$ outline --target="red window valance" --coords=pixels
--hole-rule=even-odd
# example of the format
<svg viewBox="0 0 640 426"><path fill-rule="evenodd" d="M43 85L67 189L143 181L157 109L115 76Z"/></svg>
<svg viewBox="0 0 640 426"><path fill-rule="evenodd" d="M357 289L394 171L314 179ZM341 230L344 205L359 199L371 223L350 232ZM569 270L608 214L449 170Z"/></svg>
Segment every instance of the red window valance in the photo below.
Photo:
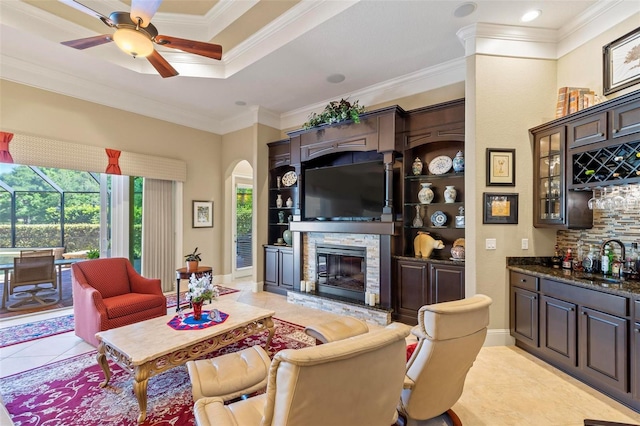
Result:
<svg viewBox="0 0 640 426"><path fill-rule="evenodd" d="M6 132L0 132L0 162L7 163L14 163L13 159L9 151L9 144L15 134Z"/></svg>
<svg viewBox="0 0 640 426"><path fill-rule="evenodd" d="M119 158L122 151L109 149L105 149L108 157L108 164L106 170L106 174L112 174L121 175L121 170L119 164Z"/></svg>

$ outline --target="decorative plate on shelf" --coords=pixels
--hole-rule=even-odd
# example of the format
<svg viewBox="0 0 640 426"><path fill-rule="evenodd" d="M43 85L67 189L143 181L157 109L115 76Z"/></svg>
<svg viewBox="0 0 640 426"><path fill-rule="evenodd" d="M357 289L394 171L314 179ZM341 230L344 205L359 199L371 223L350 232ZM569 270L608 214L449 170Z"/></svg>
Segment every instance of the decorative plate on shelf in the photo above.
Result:
<svg viewBox="0 0 640 426"><path fill-rule="evenodd" d="M297 181L297 174L293 171L289 171L283 175L282 180L281 180L283 185L287 187L294 185Z"/></svg>
<svg viewBox="0 0 640 426"><path fill-rule="evenodd" d="M431 222L432 222L434 226L443 226L445 225L447 221L447 217L445 213L441 211L437 210L439 211L434 212L431 217Z"/></svg>
<svg viewBox="0 0 640 426"><path fill-rule="evenodd" d="M448 172L451 168L453 163L452 159L447 156L443 155L434 158L428 165L428 169L431 174L438 175L444 174Z"/></svg>

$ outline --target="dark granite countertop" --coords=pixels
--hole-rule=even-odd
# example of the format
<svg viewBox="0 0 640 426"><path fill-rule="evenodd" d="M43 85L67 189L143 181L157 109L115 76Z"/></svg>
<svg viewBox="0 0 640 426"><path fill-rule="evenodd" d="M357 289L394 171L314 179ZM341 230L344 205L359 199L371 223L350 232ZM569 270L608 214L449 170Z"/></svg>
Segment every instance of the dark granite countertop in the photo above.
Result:
<svg viewBox="0 0 640 426"><path fill-rule="evenodd" d="M448 259L432 258L423 258L408 256L393 256L393 258L400 260L416 261L421 262L427 262L439 264L444 264L462 266L465 264L464 260L456 260L456 261Z"/></svg>
<svg viewBox="0 0 640 426"><path fill-rule="evenodd" d="M520 260L513 262L508 262L507 269L517 272L532 274L542 278L548 278L556 281L598 290L601 291L631 297L640 296L640 281L636 281L606 278L601 274L593 274L576 271L569 271L561 269L557 269L544 265L545 262L532 262L528 264ZM530 258L533 259L543 259L545 258Z"/></svg>

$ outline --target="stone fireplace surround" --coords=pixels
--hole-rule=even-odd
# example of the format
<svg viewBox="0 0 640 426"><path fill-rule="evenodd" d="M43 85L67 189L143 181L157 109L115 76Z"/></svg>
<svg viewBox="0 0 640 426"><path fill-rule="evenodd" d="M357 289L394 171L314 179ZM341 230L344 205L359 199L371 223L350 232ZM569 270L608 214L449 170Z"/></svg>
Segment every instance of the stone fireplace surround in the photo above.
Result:
<svg viewBox="0 0 640 426"><path fill-rule="evenodd" d="M302 232L302 273L301 280L310 281L315 281L317 275L316 254L316 245L337 245L364 248L366 249L366 283L365 292L376 294L377 300L380 301L381 236L373 234L336 233L312 232ZM288 291L288 302L339 314L351 316L385 326L391 322L391 310L367 306L363 298L362 303L344 301L318 295L293 291Z"/></svg>

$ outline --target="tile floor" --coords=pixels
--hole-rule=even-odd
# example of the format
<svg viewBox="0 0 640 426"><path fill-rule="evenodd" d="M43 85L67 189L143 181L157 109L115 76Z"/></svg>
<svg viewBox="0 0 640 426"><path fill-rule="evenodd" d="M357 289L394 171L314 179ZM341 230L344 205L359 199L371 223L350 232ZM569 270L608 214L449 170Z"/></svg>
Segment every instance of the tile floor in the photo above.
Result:
<svg viewBox="0 0 640 426"><path fill-rule="evenodd" d="M454 408L465 426L582 426L585 418L640 424L640 414L622 405L530 355L514 347L485 347L481 351L467 378L463 395ZM89 351L94 350L71 332L0 349L0 380L6 380L6 376L47 364L53 361ZM336 315L287 303L285 297L267 293L251 293L251 282L236 282L227 286L236 288L242 291L222 297L234 297L238 301L275 310L277 318L304 325L323 320ZM70 313L69 308L40 314L12 318L0 321L0 329L26 322L30 322Z"/></svg>

